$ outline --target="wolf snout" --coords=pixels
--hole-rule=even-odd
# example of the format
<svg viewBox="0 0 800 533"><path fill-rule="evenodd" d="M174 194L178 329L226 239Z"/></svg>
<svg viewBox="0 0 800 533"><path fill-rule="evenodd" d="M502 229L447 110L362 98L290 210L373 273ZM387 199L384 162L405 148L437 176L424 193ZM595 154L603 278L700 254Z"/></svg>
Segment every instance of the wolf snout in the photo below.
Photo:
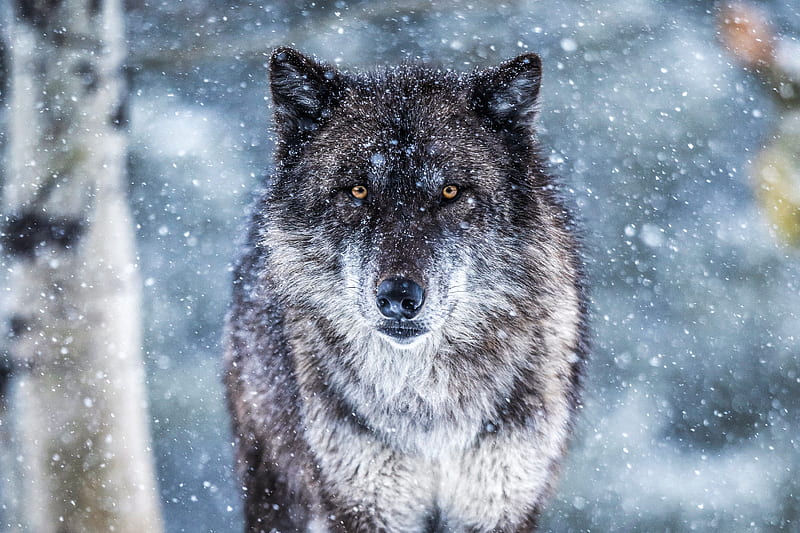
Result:
<svg viewBox="0 0 800 533"><path fill-rule="evenodd" d="M410 279L402 277L394 277L382 281L377 288L376 297L377 306L384 317L397 320L414 318L420 311L424 302L425 292L422 286Z"/></svg>

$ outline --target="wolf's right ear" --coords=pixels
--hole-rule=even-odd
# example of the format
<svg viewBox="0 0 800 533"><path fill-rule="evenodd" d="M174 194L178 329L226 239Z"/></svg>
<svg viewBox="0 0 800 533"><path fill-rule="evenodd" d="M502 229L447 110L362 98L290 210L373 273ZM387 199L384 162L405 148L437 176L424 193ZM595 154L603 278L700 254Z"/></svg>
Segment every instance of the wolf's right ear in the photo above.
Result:
<svg viewBox="0 0 800 533"><path fill-rule="evenodd" d="M280 133L292 135L316 129L324 118L340 85L341 77L333 67L321 64L291 48L283 47L274 51L269 61L270 84L273 101L275 105L275 121Z"/></svg>
<svg viewBox="0 0 800 533"><path fill-rule="evenodd" d="M530 134L533 130L534 122L538 109L538 100L542 70L539 55L528 53L507 61L497 66L477 72L474 76L472 98L479 111L486 115L497 129L504 132L526 132Z"/></svg>

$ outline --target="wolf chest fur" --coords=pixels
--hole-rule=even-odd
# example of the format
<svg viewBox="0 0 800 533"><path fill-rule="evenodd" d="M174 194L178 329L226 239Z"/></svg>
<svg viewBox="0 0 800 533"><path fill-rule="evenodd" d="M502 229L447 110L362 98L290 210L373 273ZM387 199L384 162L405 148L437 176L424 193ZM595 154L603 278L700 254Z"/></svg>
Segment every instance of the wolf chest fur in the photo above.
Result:
<svg viewBox="0 0 800 533"><path fill-rule="evenodd" d="M580 379L586 355L585 301L571 220L540 160L534 125L541 74L540 58L531 53L473 73L457 73L411 64L365 73L344 72L284 47L271 55L270 70L276 133L275 170L254 206L246 245L235 271L233 297L226 333L226 381L248 532L532 532L563 455L579 402Z"/></svg>

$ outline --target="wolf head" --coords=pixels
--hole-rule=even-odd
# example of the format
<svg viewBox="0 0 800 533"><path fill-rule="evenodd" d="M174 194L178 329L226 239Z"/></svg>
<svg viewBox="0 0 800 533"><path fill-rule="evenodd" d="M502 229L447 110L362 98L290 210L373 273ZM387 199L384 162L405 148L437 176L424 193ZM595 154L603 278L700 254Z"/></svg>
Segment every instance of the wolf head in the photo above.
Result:
<svg viewBox="0 0 800 533"><path fill-rule="evenodd" d="M268 251L270 275L277 293L291 309L302 309L302 315L330 324L331 335L345 335L350 342L385 342L395 348L488 338L478 333L491 326L498 343L497 326L540 311L529 309L532 295L547 293L565 258L557 227L566 223L537 156L534 124L542 66L536 54L525 54L492 68L461 74L411 64L364 74L348 73L315 61L292 49L280 48L269 60L277 137L276 173L264 201L260 244Z"/></svg>

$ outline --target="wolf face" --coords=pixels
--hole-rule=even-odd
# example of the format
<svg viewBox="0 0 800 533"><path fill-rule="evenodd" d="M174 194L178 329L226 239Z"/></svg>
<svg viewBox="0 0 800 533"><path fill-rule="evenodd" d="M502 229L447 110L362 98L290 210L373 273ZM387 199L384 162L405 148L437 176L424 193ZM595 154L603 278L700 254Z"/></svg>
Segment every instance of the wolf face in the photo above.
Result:
<svg viewBox="0 0 800 533"><path fill-rule="evenodd" d="M311 62L290 50L281 50L272 57L272 83L278 128L280 171L266 207L270 223L263 243L273 248L273 268L281 272L281 291L294 303L301 302L359 340L370 339L397 348L443 342L451 333L467 339L488 316L521 312L510 298L532 280L528 275L502 278L493 274L519 262L520 228L535 225L539 211L534 190L543 186L526 175L533 148L532 125L541 67L537 55L525 55L496 69L466 77L405 66L387 71L383 76L351 77ZM487 283L493 298L482 294ZM498 302L498 292L507 296Z"/></svg>
<svg viewBox="0 0 800 533"><path fill-rule="evenodd" d="M288 480L292 502L306 501L306 518L286 522L295 526L316 516L338 516L344 531L431 531L446 525L453 531L529 530L563 449L578 396L578 384L585 348L584 307L577 256L568 217L538 159L534 125L541 72L539 57L529 53L492 68L465 75L409 65L354 75L314 61L288 48L275 51L270 66L277 140L275 176L254 211L250 246L239 266L228 330L228 390L245 478L271 498L280 490L259 488L269 479ZM391 491L373 495L375 464L393 464L393 469L422 469L415 482L427 487L414 498L391 503ZM499 464L493 453L516 457L513 478L495 482L497 494L514 493L483 505L457 496L470 478L476 496L492 475L485 465ZM291 439L264 428L272 423L294 435ZM247 511L263 522L268 512ZM461 472L466 478L444 473L445 468Z"/></svg>

